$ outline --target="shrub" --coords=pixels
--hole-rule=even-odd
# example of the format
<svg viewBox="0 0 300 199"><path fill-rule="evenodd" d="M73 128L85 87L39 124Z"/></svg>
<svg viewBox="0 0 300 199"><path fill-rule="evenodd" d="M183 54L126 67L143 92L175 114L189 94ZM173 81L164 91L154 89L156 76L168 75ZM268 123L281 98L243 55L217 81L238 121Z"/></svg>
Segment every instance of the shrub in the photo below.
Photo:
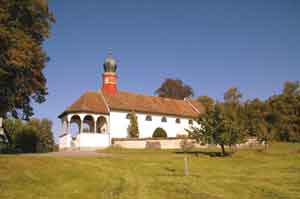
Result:
<svg viewBox="0 0 300 199"><path fill-rule="evenodd" d="M20 149L21 152L26 153L32 153L36 152L37 144L38 139L36 129L33 128L28 126L24 126L22 130L23 131L18 132L16 136L16 142L15 144L17 149Z"/></svg>
<svg viewBox="0 0 300 199"><path fill-rule="evenodd" d="M44 152L48 152L53 151L54 147L54 142L52 130L52 121L45 119L32 119L28 122L24 122L18 119L9 118L4 121L4 128L8 139L8 143L6 147L2 146L2 153L30 153L37 152L39 153Z"/></svg>
<svg viewBox="0 0 300 199"><path fill-rule="evenodd" d="M136 115L135 112L131 112L129 116L130 122L129 127L128 125L128 129L127 127L129 137L139 137L139 131L138 124L138 120Z"/></svg>
<svg viewBox="0 0 300 199"><path fill-rule="evenodd" d="M156 128L152 136L152 137L161 138L166 138L167 137L167 133L166 132L163 128L158 127L157 130Z"/></svg>

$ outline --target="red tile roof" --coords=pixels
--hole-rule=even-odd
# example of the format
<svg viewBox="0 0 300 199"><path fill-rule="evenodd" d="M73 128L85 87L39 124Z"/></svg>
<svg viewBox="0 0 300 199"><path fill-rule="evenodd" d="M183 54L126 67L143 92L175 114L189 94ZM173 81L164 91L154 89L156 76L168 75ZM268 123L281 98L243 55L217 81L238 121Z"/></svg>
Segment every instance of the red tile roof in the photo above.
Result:
<svg viewBox="0 0 300 199"><path fill-rule="evenodd" d="M122 91L118 91L115 95L111 95L101 91L96 92L86 92L77 100L62 113L59 117L62 117L64 114L74 112L87 112L109 114L108 106L110 110L128 111L132 111L148 113L164 115L171 115L185 117L196 117L204 111L202 104L195 100L188 100L190 101L172 99L159 97L155 96L150 96L128 92Z"/></svg>

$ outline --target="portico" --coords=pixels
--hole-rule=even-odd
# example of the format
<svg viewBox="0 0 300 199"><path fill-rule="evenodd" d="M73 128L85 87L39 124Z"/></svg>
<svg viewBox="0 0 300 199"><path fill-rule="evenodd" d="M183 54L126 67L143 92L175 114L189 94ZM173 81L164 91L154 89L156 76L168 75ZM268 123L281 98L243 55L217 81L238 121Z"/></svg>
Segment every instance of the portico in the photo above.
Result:
<svg viewBox="0 0 300 199"><path fill-rule="evenodd" d="M109 115L103 114L87 113L89 112L83 113L77 113L68 113L61 117L61 122L62 126L60 140L60 144L61 148L78 148L82 149L87 148L98 148L105 147L109 146L110 142L109 125ZM72 123L76 125L78 129L76 133L71 127Z"/></svg>

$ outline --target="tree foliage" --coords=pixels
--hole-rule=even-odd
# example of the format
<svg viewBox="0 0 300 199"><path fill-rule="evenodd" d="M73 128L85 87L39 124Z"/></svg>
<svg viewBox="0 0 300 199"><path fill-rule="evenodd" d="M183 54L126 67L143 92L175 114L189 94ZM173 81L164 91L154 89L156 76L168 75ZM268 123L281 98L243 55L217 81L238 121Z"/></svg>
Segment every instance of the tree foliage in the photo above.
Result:
<svg viewBox="0 0 300 199"><path fill-rule="evenodd" d="M270 119L276 120L273 126L276 130L275 140L280 140L294 142L300 142L300 85L299 81L291 82L289 81L284 84L283 90L281 94L270 97L266 102L267 105L272 113L272 118Z"/></svg>
<svg viewBox="0 0 300 199"><path fill-rule="evenodd" d="M183 99L186 97L190 97L194 95L193 88L188 85L184 84L182 80L176 79L167 78L162 84L155 92L158 96L163 97L177 99Z"/></svg>
<svg viewBox="0 0 300 199"><path fill-rule="evenodd" d="M45 96L47 95L46 80L43 74L43 70L48 59L48 58L42 47L42 43L49 35L50 26L54 21L53 15L48 8L48 4L46 0L0 0L0 86L0 117L6 117L8 113L15 117L21 117L24 119L28 119L33 113L31 105L32 101L39 103L45 102Z"/></svg>
<svg viewBox="0 0 300 199"><path fill-rule="evenodd" d="M235 87L232 87L228 89L224 94L224 102L228 104L239 104L240 102L241 97L242 99L242 95L240 91Z"/></svg>
<svg viewBox="0 0 300 199"><path fill-rule="evenodd" d="M212 109L215 103L214 99L208 96L204 95L205 96L199 96L197 99L197 101L203 104L206 110L208 110Z"/></svg>
<svg viewBox="0 0 300 199"><path fill-rule="evenodd" d="M212 141L215 143L220 145L223 150L223 154L225 154L224 145L234 145L243 141L247 137L251 137L255 136L259 141L264 143L267 147L272 140L279 141L300 142L300 81L289 81L284 84L282 92L276 95L271 96L266 100L261 100L257 98L249 101L241 102L242 94L236 87L229 88L224 94L224 103L219 102L214 104L211 98L204 96L197 99L204 104L204 106L209 107L205 113L199 117L198 122L201 126L201 128L194 128L189 132L189 136L195 139L199 142L207 142Z"/></svg>
<svg viewBox="0 0 300 199"><path fill-rule="evenodd" d="M46 119L32 119L28 122L24 122L18 119L13 119L12 118L4 120L4 128L6 131L9 138L9 147L10 151L28 153L28 152L32 153L36 152L40 153L53 151L54 147L54 142L52 128L52 122Z"/></svg>
<svg viewBox="0 0 300 199"><path fill-rule="evenodd" d="M226 155L225 149L225 145L233 145L239 143L243 141L243 135L240 130L240 127L237 121L237 116L231 113L224 104L220 103L216 103L214 107L199 117L198 122L201 127L192 127L192 130L187 130L189 133L189 137L195 139L199 142L204 143L212 142L221 146L223 156Z"/></svg>
<svg viewBox="0 0 300 199"><path fill-rule="evenodd" d="M155 129L153 133L152 137L159 138L166 138L167 137L167 133L166 132L163 128L159 127Z"/></svg>
<svg viewBox="0 0 300 199"><path fill-rule="evenodd" d="M138 123L138 119L135 112L133 111L132 111L129 116L130 116L129 119L130 119L130 123L127 130L128 131L128 135L131 137L139 137L139 130Z"/></svg>

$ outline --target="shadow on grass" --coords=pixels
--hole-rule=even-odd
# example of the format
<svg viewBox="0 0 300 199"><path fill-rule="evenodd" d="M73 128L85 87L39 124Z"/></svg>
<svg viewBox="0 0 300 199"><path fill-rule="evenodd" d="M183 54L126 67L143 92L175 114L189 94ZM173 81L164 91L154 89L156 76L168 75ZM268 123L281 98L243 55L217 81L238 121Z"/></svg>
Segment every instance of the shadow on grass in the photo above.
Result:
<svg viewBox="0 0 300 199"><path fill-rule="evenodd" d="M224 155L220 152L214 151L186 151L188 152L181 151L177 151L174 153L179 154L184 154L195 155L197 157L201 155L203 155L211 157L225 157L230 156L234 153L232 152L225 152L227 153L223 156Z"/></svg>

